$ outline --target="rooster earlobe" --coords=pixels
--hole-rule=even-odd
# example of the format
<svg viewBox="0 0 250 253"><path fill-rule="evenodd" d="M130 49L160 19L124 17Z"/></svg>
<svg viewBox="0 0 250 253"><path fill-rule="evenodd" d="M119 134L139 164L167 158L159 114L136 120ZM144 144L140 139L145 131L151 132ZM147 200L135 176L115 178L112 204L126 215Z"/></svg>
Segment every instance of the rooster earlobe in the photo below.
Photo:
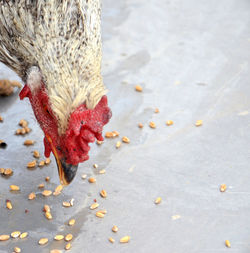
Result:
<svg viewBox="0 0 250 253"><path fill-rule="evenodd" d="M22 100L26 97L28 97L32 94L31 93L30 89L27 84L25 84L23 88L19 94L20 100Z"/></svg>

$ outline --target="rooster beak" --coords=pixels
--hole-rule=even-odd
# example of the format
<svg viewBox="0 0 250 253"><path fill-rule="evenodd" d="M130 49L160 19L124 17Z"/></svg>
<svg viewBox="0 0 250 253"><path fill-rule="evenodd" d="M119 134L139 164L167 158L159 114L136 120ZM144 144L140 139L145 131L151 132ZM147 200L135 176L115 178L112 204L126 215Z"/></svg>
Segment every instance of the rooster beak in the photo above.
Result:
<svg viewBox="0 0 250 253"><path fill-rule="evenodd" d="M79 165L74 165L66 163L64 158L62 159L56 159L58 170L60 181L62 185L68 185L73 179L75 177L78 166Z"/></svg>

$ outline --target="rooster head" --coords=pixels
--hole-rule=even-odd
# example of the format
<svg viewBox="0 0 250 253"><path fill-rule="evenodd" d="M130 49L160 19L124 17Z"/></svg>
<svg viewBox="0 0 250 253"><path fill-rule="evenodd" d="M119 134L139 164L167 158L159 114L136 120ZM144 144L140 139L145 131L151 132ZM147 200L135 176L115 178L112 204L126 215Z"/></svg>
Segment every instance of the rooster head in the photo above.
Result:
<svg viewBox="0 0 250 253"><path fill-rule="evenodd" d="M41 78L31 73L32 77L28 78L27 82L19 95L21 100L28 97L34 112L34 114L44 133L44 138L45 156L49 158L51 151L54 154L57 164L61 184L66 185L70 183L76 174L78 164L89 159L88 152L90 149L88 143L96 140L103 141L102 132L103 126L108 122L112 115L107 103L107 97L103 95L93 109L88 109L85 100L67 115L66 125L63 130L60 126L60 121L58 118L57 114L53 109L48 92L48 90ZM65 107L65 112L67 111Z"/></svg>

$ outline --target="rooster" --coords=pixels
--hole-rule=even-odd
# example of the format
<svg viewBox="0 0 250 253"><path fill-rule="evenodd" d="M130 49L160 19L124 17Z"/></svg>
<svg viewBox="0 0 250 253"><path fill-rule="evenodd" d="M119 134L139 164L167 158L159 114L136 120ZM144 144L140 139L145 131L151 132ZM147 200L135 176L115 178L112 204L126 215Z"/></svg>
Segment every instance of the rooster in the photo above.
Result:
<svg viewBox="0 0 250 253"><path fill-rule="evenodd" d="M103 141L102 132L103 126L108 122L112 114L107 104L106 91L101 74L101 59L102 55L100 22L101 14L100 0L0 0L0 61L15 71L21 78L25 84L19 95L21 100L28 97L35 116L44 134L45 157L49 157L51 152L55 155L61 184L66 185L72 181L76 173L78 164L88 159L89 142L99 141Z"/></svg>

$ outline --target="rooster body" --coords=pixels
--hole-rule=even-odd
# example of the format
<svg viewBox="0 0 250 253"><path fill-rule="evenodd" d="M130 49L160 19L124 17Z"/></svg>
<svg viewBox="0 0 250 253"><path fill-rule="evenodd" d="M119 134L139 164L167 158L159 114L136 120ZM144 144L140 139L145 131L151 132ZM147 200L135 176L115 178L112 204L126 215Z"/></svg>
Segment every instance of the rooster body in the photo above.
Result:
<svg viewBox="0 0 250 253"><path fill-rule="evenodd" d="M78 163L88 159L88 153L89 149L88 142L92 142L96 139L102 140L101 134L103 125L107 123L112 114L107 106L107 100L101 74L101 59L102 55L100 21L101 10L99 0L94 1L90 0L21 0L17 1L9 0L0 0L0 60L16 72L26 84L20 94L20 98L28 97L30 101L35 115L44 133L45 155L49 156L51 150L56 158L61 181L65 184L70 183L76 172Z"/></svg>

